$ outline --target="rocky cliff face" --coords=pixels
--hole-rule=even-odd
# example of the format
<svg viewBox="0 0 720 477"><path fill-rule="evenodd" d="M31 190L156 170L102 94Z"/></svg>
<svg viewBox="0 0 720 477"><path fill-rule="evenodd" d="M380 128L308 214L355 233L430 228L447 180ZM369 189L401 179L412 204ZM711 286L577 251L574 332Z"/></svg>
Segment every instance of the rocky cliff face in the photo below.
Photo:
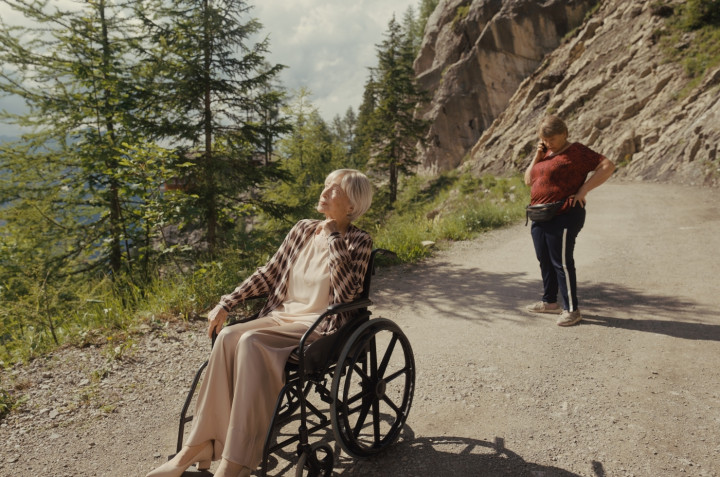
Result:
<svg viewBox="0 0 720 477"><path fill-rule="evenodd" d="M558 114L566 120L570 129L570 139L584 143L613 160L619 166L616 175L637 180L653 180L691 184L720 185L720 159L717 152L720 139L720 67L706 74L700 83L692 88L682 67L666 61L655 40L656 33L664 24L651 0L605 0L596 13L583 24L578 33L555 49L517 89L504 110L486 130L471 150L465 165L476 172L504 173L524 170L537 141L535 130L542 116L548 113ZM693 41L691 36L683 41Z"/></svg>
<svg viewBox="0 0 720 477"><path fill-rule="evenodd" d="M504 111L517 88L525 78L536 70L545 56L559 45L563 36L582 23L587 12L598 0L442 0L427 23L421 51L414 65L420 85L431 93L432 101L420 115L432 123L427 144L422 149L422 168L431 173L457 167L496 117Z"/></svg>

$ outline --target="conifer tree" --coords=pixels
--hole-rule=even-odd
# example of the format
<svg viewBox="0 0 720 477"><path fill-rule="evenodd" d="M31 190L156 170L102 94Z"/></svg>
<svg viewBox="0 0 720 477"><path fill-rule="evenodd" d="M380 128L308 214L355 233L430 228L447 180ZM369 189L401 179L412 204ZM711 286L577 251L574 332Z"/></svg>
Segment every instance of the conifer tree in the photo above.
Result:
<svg viewBox="0 0 720 477"><path fill-rule="evenodd" d="M128 148L144 141L135 119L138 113L132 52L136 40L124 7L111 0L95 0L83 3L79 9L71 11L51 10L45 2L30 0L4 0L3 4L24 15L29 26L2 25L0 59L5 66L0 76L0 92L23 98L29 110L17 114L3 113L2 119L22 127L26 133L13 147L6 146L0 159L5 181L2 200L8 212L7 227L19 226L18 231L27 230L29 243L42 240L45 232L53 237L52 246L38 248L48 255L48 266L56 273L76 273L105 267L114 276L121 271L132 271L131 247L138 243L146 228L141 224L133 223L136 204L144 201L143 188L155 189L155 184L139 184L135 178L129 181L121 164ZM35 224L44 232L36 233L30 224Z"/></svg>
<svg viewBox="0 0 720 477"><path fill-rule="evenodd" d="M345 167L346 151L340 146L333 133L310 100L310 92L302 87L285 108L285 113L290 119L292 126L292 132L283 136L278 142L277 147L278 160L281 168L286 174L287 180L270 187L266 194L269 199L285 206L283 224L278 227L286 229L288 225L300 219L314 217L318 198L324 186L324 180L329 172L340 167Z"/></svg>
<svg viewBox="0 0 720 477"><path fill-rule="evenodd" d="M85 280L134 274L137 259L150 251L146 215L152 194L157 193L158 180L154 172L142 173L141 169L162 156L153 151L139 164L132 151L142 149L148 152L137 118L140 113L135 74L134 51L137 40L125 6L112 0L94 0L80 3L71 11L55 10L46 2L30 0L4 0L1 7L24 16L23 25L0 24L0 91L5 95L22 98L28 109L17 113L2 112L1 119L20 127L24 133L19 141L3 144L0 155L0 207L3 212L0 228L0 297L4 302L3 322L14 338L32 329L38 344L49 336L57 343L61 340L62 319L84 303L76 303L75 292Z"/></svg>
<svg viewBox="0 0 720 477"><path fill-rule="evenodd" d="M378 102L377 85L375 81L373 69L371 69L363 91L363 100L359 108L355 128L355 132L351 149L353 159L352 161L358 169L363 169L370 159L370 148L375 138L373 127L373 121L374 115Z"/></svg>
<svg viewBox="0 0 720 477"><path fill-rule="evenodd" d="M346 111L344 116L336 115L333 119L330 128L333 137L333 141L340 157L340 163L345 167L359 169L363 167L365 163L359 164L355 162L355 156L353 148L355 143L355 133L357 126L357 117L351 106Z"/></svg>
<svg viewBox="0 0 720 477"><path fill-rule="evenodd" d="M195 226L205 227L210 253L216 249L221 239L220 231L232 227L233 220L255 206L270 207L260 201L255 190L268 180L274 181L282 177L275 164L268 161L272 143L277 136L289 130L288 122L277 116L283 95L270 86L283 67L279 65L268 66L265 60L269 45L267 39L252 43L262 27L258 21L247 17L251 7L243 0L145 0L137 10L156 46L146 52L147 66L154 70L155 82L148 90L152 92L157 116L151 121L157 136L175 144L182 161L191 161L180 181L189 198L185 216L196 221Z"/></svg>
<svg viewBox="0 0 720 477"><path fill-rule="evenodd" d="M411 36L403 33L401 25L393 17L389 23L384 40L377 48L378 65L374 70L376 81L374 85L377 101L369 123L372 137L371 156L371 168L387 177L389 190L388 196L389 206L393 205L397 197L399 174L412 175L417 164L417 143L423 141L429 123L414 116L418 104L427 100L427 95L417 87L413 68L414 52Z"/></svg>

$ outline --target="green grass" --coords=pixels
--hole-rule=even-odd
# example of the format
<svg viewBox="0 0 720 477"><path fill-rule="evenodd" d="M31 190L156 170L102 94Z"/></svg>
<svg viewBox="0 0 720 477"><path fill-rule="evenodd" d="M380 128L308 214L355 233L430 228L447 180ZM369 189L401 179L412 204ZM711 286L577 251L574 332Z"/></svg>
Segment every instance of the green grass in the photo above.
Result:
<svg viewBox="0 0 720 477"><path fill-rule="evenodd" d="M666 19L664 27L653 32L653 38L658 41L667 60L677 63L682 65L690 81L685 88L677 93L677 97L684 97L701 82L706 73L720 65L720 0L690 0L680 5L674 5L673 14ZM668 2L656 2L656 7L661 7Z"/></svg>
<svg viewBox="0 0 720 477"><path fill-rule="evenodd" d="M217 302L218 297L231 291L260 264L266 262L282 237L260 235L225 250L213 260L187 259L182 263L169 265L156 273L160 277L142 286L121 278L114 282L105 276L86 283L65 282L56 291L45 289L35 294L31 285L24 289L26 293L13 301L4 303L0 311L0 321L4 328L0 338L0 367L28 361L64 346L102 346L108 361L120 360L133 354L138 335L150 329L161 330L172 322L191 319L205 312ZM452 241L469 239L484 231L520 220L524 215L524 207L528 200L528 192L520 177L498 178L487 176L480 178L456 172L449 172L433 178L412 177L403 181L398 200L391 212L375 211L362 218L357 224L373 235L374 246L388 249L397 253L399 262L413 263L431 255L434 248L423 246L422 241L432 241L440 248ZM0 387L0 415L10 411L17 402L12 393ZM44 316L37 304L48 295L54 304Z"/></svg>
<svg viewBox="0 0 720 477"><path fill-rule="evenodd" d="M394 212L372 230L375 246L392 250L397 253L400 261L407 263L416 262L432 254L432 248L423 246L422 241L430 241L442 245L447 242L470 239L487 230L503 226L521 219L524 215L524 208L529 199L528 192L520 177L496 179L490 176L476 178L470 175L450 172L433 179L411 178L404 186Z"/></svg>

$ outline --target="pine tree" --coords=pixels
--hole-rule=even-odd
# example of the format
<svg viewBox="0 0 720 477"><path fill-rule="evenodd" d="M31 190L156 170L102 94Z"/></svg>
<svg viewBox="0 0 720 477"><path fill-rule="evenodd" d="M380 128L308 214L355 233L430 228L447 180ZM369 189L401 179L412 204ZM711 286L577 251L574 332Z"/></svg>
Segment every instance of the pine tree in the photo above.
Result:
<svg viewBox="0 0 720 477"><path fill-rule="evenodd" d="M35 210L39 220L55 238L54 246L44 250L48 253L48 265L57 273L76 273L107 266L113 276L122 271L131 271L133 266L131 250L141 239L145 226L133 222L135 206L144 200L143 188L155 189L156 184L140 184L134 179L129 181L121 164L127 156L127 148L143 143L142 133L135 120L138 110L132 53L136 40L124 6L109 0L86 1L79 10L50 12L44 1L4 0L5 5L22 14L32 23L29 27L2 25L0 59L6 67L0 75L0 91L23 98L29 111L17 114L3 114L3 120L23 127L27 132L21 141L3 151L0 167L6 173L7 187L3 189L13 219L22 224L26 219L21 210ZM40 240L41 234L31 233L29 240Z"/></svg>
<svg viewBox="0 0 720 477"><path fill-rule="evenodd" d="M310 100L310 92L302 87L294 96L292 100L285 109L285 113L290 119L292 126L292 132L284 136L278 141L277 148L278 159L282 169L286 174L287 180L270 187L266 194L268 201L276 202L285 206L283 223L277 227L283 229L301 218L309 218L317 215L316 209L318 198L324 186L324 180L331 170L345 166L346 152L338 143L335 136Z"/></svg>
<svg viewBox="0 0 720 477"><path fill-rule="evenodd" d="M148 0L141 3L139 13L146 29L154 40L155 47L146 52L147 65L154 70L155 82L149 90L154 96L157 115L152 121L157 136L175 144L182 161L191 161L180 181L190 200L184 215L206 229L206 238L211 254L221 241L220 231L231 228L234 221L255 206L270 208L270 204L262 204L255 192L262 184L283 177L276 165L268 160L272 152L271 145L277 136L289 130L288 122L277 115L284 95L271 87L283 65L268 66L265 60L269 45L267 39L251 43L262 27L256 19L246 19L251 7L244 0Z"/></svg>
<svg viewBox="0 0 720 477"><path fill-rule="evenodd" d="M0 61L4 62L0 76L0 92L24 99L27 110L16 114L2 113L2 120L20 126L24 132L20 140L12 144L4 143L0 152L0 206L4 214L0 226L0 294L5 302L3 325L12 325L13 337L34 329L40 343L48 336L58 344L63 318L79 306L73 293L85 280L106 276L114 278L135 272L137 259L150 253L147 216L159 183L155 170L143 172L139 169L162 159L162 153L146 145L137 119L142 108L136 87L134 52L137 40L126 7L111 0L95 0L84 2L71 11L52 9L44 1L3 0L3 7L25 16L24 26L1 24L0 29ZM140 164L133 151L147 152Z"/></svg>
<svg viewBox="0 0 720 477"><path fill-rule="evenodd" d="M371 157L371 168L387 176L389 188L388 205L392 206L397 198L399 174L412 175L417 164L417 143L423 140L428 126L427 122L415 117L415 112L418 104L427 101L427 95L416 86L413 67L414 53L411 36L404 34L401 27L393 17L389 23L385 39L377 48L378 64L374 71L376 79L374 87L377 95L377 103L370 122L370 128L372 136Z"/></svg>
<svg viewBox="0 0 720 477"><path fill-rule="evenodd" d="M415 30L417 36L422 40L427 22L439 3L439 0L421 0L419 8L418 16L416 21Z"/></svg>
<svg viewBox="0 0 720 477"><path fill-rule="evenodd" d="M357 117L351 106L346 111L344 116L336 115L331 123L330 128L333 138L333 142L338 151L340 164L344 167L359 169L363 167L365 163L359 164L355 162L355 157L353 148L355 143L355 133L357 126Z"/></svg>
<svg viewBox="0 0 720 477"><path fill-rule="evenodd" d="M411 4L407 9L403 17L402 26L402 31L405 36L406 34L406 40L411 44L414 56L416 56L420 49L423 37L423 33L424 25L420 26L418 17L416 18L415 10Z"/></svg>
<svg viewBox="0 0 720 477"><path fill-rule="evenodd" d="M356 168L362 170L370 160L370 150L371 146L375 140L375 135L373 123L374 114L378 104L378 99L377 84L375 80L373 70L371 69L363 91L363 100L359 108L355 128L355 132L351 149L352 163L356 165Z"/></svg>

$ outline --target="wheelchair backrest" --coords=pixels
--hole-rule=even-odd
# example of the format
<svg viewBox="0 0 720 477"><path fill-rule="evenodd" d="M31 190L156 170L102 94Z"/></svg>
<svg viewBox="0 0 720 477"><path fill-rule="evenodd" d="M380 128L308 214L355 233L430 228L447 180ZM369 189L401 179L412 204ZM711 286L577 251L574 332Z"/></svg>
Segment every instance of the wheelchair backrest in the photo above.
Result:
<svg viewBox="0 0 720 477"><path fill-rule="evenodd" d="M377 248L372 251L369 260L368 267L366 271L363 283L363 290L361 294L361 298L369 299L371 278L375 273L375 258L378 253L382 255L396 256L394 252L381 248Z"/></svg>

